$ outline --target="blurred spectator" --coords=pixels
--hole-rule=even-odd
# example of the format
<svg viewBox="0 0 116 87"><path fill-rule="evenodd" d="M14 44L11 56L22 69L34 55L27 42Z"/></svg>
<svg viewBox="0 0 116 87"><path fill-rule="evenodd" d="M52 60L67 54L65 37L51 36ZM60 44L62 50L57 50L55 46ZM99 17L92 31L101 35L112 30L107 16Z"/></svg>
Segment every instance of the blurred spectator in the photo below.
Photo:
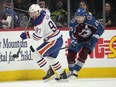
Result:
<svg viewBox="0 0 116 87"><path fill-rule="evenodd" d="M96 10L99 8L101 8L102 5L101 4L102 0L88 0L90 1L86 0L87 3L88 1L88 5L89 11L93 14L91 15L96 16ZM100 11L102 10L98 10ZM99 3L99 4L98 5L98 3Z"/></svg>
<svg viewBox="0 0 116 87"><path fill-rule="evenodd" d="M111 3L110 2L106 2L105 7L105 11L106 15L105 13L106 19L105 27L106 26L107 27L111 27L116 26L116 18L114 13L113 12L113 8ZM102 24L103 23L102 14L102 13L98 15L98 19L99 17L98 22L99 20Z"/></svg>
<svg viewBox="0 0 116 87"><path fill-rule="evenodd" d="M111 11L113 11L113 8L111 4L112 3L106 2L105 6L106 16L106 27L111 26L116 26L116 21L115 14Z"/></svg>
<svg viewBox="0 0 116 87"><path fill-rule="evenodd" d="M5 21L6 20L6 16L4 11L5 7L5 0L0 0L0 28L3 28L3 25L8 25L8 23L9 22Z"/></svg>
<svg viewBox="0 0 116 87"><path fill-rule="evenodd" d="M32 4L37 3L37 0L13 0L14 4L14 7L19 9L28 11L28 9Z"/></svg>
<svg viewBox="0 0 116 87"><path fill-rule="evenodd" d="M5 12L6 3L5 0L2 0L0 3L0 28L10 28L11 26L11 16L10 15L6 15Z"/></svg>
<svg viewBox="0 0 116 87"><path fill-rule="evenodd" d="M78 7L78 8L82 8L85 9L88 14L92 15L92 14L89 10L89 8L88 3L84 0L79 0L81 1L77 4L79 4ZM74 17L74 14L71 13L71 19L75 18Z"/></svg>
<svg viewBox="0 0 116 87"><path fill-rule="evenodd" d="M51 14L49 10L46 6L45 0L39 0L39 5L42 9L46 11L49 16Z"/></svg>
<svg viewBox="0 0 116 87"><path fill-rule="evenodd" d="M74 0L76 1L73 0L70 2L71 6L70 4L71 8L71 19L75 18L74 17L74 16L76 9L81 8L85 9L87 12L88 13L91 15L94 15L96 11L95 10L95 1L97 0Z"/></svg>
<svg viewBox="0 0 116 87"><path fill-rule="evenodd" d="M11 7L11 2L6 2L5 14L8 16L14 16L12 18L14 21L14 27L18 27L19 25L19 18L17 14Z"/></svg>
<svg viewBox="0 0 116 87"><path fill-rule="evenodd" d="M0 28L11 28L12 26L11 27L12 23L11 25L13 19L14 21L14 27L16 27L20 24L19 23L18 17L15 11L11 9L12 8L7 6L8 2L7 4L5 0L3 0L5 1L1 3L1 8L0 6L1 10L0 8L0 13L2 13L0 16ZM13 12L13 16L12 18L12 14Z"/></svg>
<svg viewBox="0 0 116 87"><path fill-rule="evenodd" d="M56 10L53 12L52 12L51 16L53 21L55 22L57 27L60 28L67 27L68 26L67 21L67 12L64 8L63 10L63 4L62 0L59 0L56 5Z"/></svg>
<svg viewBox="0 0 116 87"><path fill-rule="evenodd" d="M91 16L92 14L93 13L89 12L89 8L87 3L83 0L81 2L80 0L79 7L85 9L87 13L89 13Z"/></svg>
<svg viewBox="0 0 116 87"><path fill-rule="evenodd" d="M37 0L13 0L15 11L17 12L19 19L19 26L21 27L25 27L28 21L29 16L28 13L28 9L33 3L37 3ZM28 26L33 26L31 22L30 22Z"/></svg>

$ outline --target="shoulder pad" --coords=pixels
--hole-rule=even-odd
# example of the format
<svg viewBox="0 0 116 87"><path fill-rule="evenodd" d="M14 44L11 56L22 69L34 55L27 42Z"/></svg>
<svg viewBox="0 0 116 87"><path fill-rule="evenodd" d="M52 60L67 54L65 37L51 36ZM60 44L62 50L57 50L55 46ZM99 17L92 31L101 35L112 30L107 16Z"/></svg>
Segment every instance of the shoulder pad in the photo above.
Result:
<svg viewBox="0 0 116 87"><path fill-rule="evenodd" d="M38 16L34 22L34 26L40 25L43 21L45 16L45 13L41 13L40 16Z"/></svg>
<svg viewBox="0 0 116 87"><path fill-rule="evenodd" d="M42 9L41 14L45 14L46 12L47 11L43 10Z"/></svg>
<svg viewBox="0 0 116 87"><path fill-rule="evenodd" d="M99 25L99 22L91 15L87 15L86 17L87 21L86 19L86 24L88 24L88 25L93 27L97 29Z"/></svg>

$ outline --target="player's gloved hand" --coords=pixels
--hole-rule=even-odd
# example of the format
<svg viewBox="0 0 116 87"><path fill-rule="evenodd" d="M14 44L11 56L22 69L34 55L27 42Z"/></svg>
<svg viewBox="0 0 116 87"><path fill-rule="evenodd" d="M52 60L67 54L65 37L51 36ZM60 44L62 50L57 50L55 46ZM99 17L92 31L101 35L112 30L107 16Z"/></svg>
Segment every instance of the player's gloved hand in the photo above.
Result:
<svg viewBox="0 0 116 87"><path fill-rule="evenodd" d="M95 46L98 41L99 35L95 34L94 33L91 39L91 46L93 43L93 46L94 44Z"/></svg>
<svg viewBox="0 0 116 87"><path fill-rule="evenodd" d="M78 43L76 39L72 39L74 40L71 40L71 47L73 47L77 46Z"/></svg>
<svg viewBox="0 0 116 87"><path fill-rule="evenodd" d="M26 38L30 38L28 30L27 32L23 32L20 36L22 39L23 40L28 39Z"/></svg>

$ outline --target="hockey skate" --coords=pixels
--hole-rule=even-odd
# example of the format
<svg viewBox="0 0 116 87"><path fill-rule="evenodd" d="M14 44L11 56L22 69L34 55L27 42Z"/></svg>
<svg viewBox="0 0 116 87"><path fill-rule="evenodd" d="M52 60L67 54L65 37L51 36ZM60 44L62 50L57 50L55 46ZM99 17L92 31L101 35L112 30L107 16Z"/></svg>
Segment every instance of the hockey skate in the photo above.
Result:
<svg viewBox="0 0 116 87"><path fill-rule="evenodd" d="M64 72L60 74L60 75L55 78L56 81L67 81L67 76L65 70L64 71Z"/></svg>
<svg viewBox="0 0 116 87"><path fill-rule="evenodd" d="M76 71L71 72L67 73L67 79L76 79L78 76Z"/></svg>
<svg viewBox="0 0 116 87"><path fill-rule="evenodd" d="M50 68L47 72L47 73L43 78L44 81L46 82L55 78L56 76L51 66L50 67Z"/></svg>

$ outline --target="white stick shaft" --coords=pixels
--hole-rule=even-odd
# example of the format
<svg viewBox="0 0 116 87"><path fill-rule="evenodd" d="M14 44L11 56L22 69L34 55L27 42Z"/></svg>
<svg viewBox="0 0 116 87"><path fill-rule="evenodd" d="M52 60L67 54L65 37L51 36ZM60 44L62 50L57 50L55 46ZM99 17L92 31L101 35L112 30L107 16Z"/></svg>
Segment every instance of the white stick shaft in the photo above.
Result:
<svg viewBox="0 0 116 87"><path fill-rule="evenodd" d="M25 33L27 29L30 21L31 20L30 16L29 19L27 23L26 24L25 29Z"/></svg>

